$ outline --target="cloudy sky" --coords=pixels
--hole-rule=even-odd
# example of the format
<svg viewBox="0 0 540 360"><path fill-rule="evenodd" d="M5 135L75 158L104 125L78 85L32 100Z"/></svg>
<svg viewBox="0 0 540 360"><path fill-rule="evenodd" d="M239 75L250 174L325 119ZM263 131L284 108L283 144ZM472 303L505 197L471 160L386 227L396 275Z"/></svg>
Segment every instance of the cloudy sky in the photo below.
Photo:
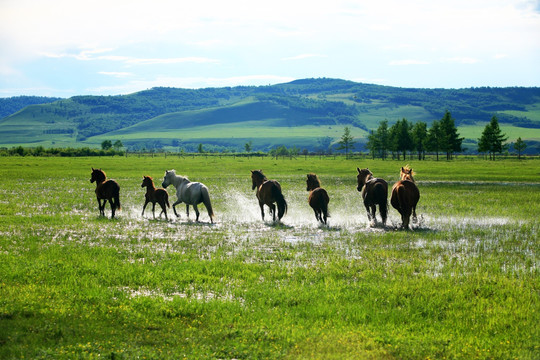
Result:
<svg viewBox="0 0 540 360"><path fill-rule="evenodd" d="M157 86L192 88L275 84L308 77L328 77L400 87L458 88L484 86L540 86L540 1L522 0L372 0L274 0L270 1L238 0L128 0L0 0L0 97L31 95L67 97L80 94L101 95L126 94Z"/></svg>

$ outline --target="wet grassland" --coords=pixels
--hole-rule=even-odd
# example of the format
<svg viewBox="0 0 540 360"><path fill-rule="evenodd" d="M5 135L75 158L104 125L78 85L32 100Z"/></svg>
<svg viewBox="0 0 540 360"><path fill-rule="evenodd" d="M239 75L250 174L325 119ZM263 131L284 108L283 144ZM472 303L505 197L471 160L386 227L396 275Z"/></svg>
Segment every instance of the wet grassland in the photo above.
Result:
<svg viewBox="0 0 540 360"><path fill-rule="evenodd" d="M468 359L534 359L540 354L540 259L539 254L540 160L408 162L416 172L421 197L418 208L419 222L409 231L399 230L399 214L390 207L388 225L370 227L356 185L356 167L366 167L392 184L397 180L402 162L325 159L196 158L171 156L155 158L0 158L2 181L0 185L0 358L126 358L202 358L241 359L354 358L395 359L459 358ZM149 211L141 218L145 190L140 187L143 175L152 176L159 187L165 170L172 169L209 187L217 223L211 224L202 204L200 224L186 217L183 204L177 206L181 218L153 219ZM280 181L290 209L279 224L262 221L250 178L251 169L262 169L267 177ZM99 216L93 185L89 182L91 167L99 167L120 184L122 209L114 220ZM308 203L305 179L308 172L316 172L330 195L329 226L318 225ZM176 200L175 189L168 188L171 204Z"/></svg>

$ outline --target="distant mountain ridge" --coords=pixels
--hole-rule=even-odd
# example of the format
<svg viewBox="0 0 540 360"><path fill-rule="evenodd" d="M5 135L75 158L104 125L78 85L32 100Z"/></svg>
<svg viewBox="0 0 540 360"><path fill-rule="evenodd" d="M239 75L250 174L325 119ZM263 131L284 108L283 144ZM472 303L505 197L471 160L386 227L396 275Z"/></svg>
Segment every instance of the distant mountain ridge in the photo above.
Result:
<svg viewBox="0 0 540 360"><path fill-rule="evenodd" d="M344 125L356 128L356 136L362 140L368 130L377 127L379 121L387 119L392 123L403 117L413 122L420 121L430 122L440 119L447 109L451 112L458 126L473 127L489 121L492 115L497 114L500 123L533 130L531 140L536 141L536 133L540 128L540 88L521 88L415 89L366 84L338 79L319 78L296 80L288 83L265 86L245 86L198 89L154 88L127 95L109 96L76 96L66 99L30 97L0 98L0 146L25 144L36 145L96 146L105 138L119 138L128 146L179 146L197 142L235 148L242 147L242 142L254 138L255 147L272 147L280 141L293 141L308 148L315 147L319 138L329 136L334 140Z"/></svg>

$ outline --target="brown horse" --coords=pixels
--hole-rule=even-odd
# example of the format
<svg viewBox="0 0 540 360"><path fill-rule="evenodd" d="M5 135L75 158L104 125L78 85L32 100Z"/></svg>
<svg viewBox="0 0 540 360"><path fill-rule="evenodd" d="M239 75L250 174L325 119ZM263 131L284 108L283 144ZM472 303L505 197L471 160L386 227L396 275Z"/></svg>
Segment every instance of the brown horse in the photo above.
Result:
<svg viewBox="0 0 540 360"><path fill-rule="evenodd" d="M387 215L387 207L388 185L384 179L378 178L374 178L370 170L366 168L362 169L357 168L358 172L357 179L358 184L357 189L361 193L364 203L364 205L367 211L368 218L372 223L376 223L376 205L379 205L379 212L381 216L383 225L386 225Z"/></svg>
<svg viewBox="0 0 540 360"><path fill-rule="evenodd" d="M278 222L287 211L287 204L282 193L280 183L274 180L268 180L261 170L251 170L252 186L252 190L257 189L256 194L259 204L263 221L265 216L264 209L264 204L269 207L274 221L276 221L276 207L273 203L277 203L278 213Z"/></svg>
<svg viewBox="0 0 540 360"><path fill-rule="evenodd" d="M96 169L92 168L90 183L96 182L96 189L95 191L98 203L100 214L100 216L105 216L104 210L107 200L109 201L111 207L112 213L111 218L114 218L116 209L120 209L121 207L119 198L119 194L120 188L117 182L113 180L106 180L106 176L105 172L100 169ZM100 201L103 200L103 203Z"/></svg>
<svg viewBox="0 0 540 360"><path fill-rule="evenodd" d="M414 181L412 169L408 165L401 168L400 176L400 180L393 185L391 197L391 205L401 214L402 222L402 228L409 229L409 220L412 212L413 217L413 221L415 224L417 220L416 211L416 206L419 200L420 196L419 190Z"/></svg>
<svg viewBox="0 0 540 360"><path fill-rule="evenodd" d="M160 216L164 213L167 220L168 218L166 208L170 206L168 199L168 194L166 190L162 188L156 189L152 178L148 176L144 176L141 186L147 188L145 196L145 204L144 204L141 216L144 216L144 212L146 207L148 203L152 202L152 213L155 220L155 207L156 201L160 206L162 210L159 216Z"/></svg>
<svg viewBox="0 0 540 360"><path fill-rule="evenodd" d="M323 188L321 188L320 182L316 174L310 173L312 174L307 174L307 191L310 191L308 202L314 211L316 219L322 223L327 225L328 209L329 197L327 191Z"/></svg>

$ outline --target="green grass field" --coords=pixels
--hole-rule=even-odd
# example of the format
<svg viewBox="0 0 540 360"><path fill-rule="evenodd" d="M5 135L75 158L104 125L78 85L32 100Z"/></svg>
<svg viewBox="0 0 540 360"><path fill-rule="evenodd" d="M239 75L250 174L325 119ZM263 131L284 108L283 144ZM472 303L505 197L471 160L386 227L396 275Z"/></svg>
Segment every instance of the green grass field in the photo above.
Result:
<svg viewBox="0 0 540 360"><path fill-rule="evenodd" d="M390 208L388 226L370 227L356 187L356 167L369 167L375 175L394 183L402 162L307 158L290 159L169 156L165 157L65 158L0 157L3 177L0 193L0 359L95 359L163 359L537 359L540 352L540 297L539 258L540 164L538 160L411 162L421 194L418 210L419 222L412 231L400 231L398 213ZM211 225L202 204L201 224L187 218L182 204L177 208L182 217L168 221L151 219L151 210L141 217L145 191L140 187L143 175L151 175L159 186L165 170L174 168L194 181L202 181L209 187L217 222ZM280 225L262 221L250 178L250 169L262 169L268 177L280 181L290 208ZM91 167L100 167L121 185L122 209L115 220L99 217L93 184L89 183ZM309 171L317 173L331 197L329 226L319 226L308 204L304 178ZM168 188L171 203L176 200L174 189Z"/></svg>

